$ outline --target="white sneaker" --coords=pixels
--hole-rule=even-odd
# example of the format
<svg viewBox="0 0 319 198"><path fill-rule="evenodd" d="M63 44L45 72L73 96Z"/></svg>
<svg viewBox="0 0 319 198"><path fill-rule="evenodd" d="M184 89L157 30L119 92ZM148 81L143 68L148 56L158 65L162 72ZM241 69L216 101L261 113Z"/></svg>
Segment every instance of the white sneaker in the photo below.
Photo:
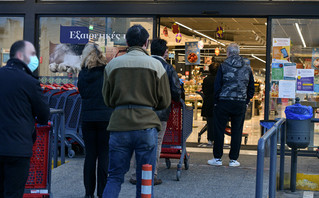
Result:
<svg viewBox="0 0 319 198"><path fill-rule="evenodd" d="M217 166L221 166L222 164L222 160L219 158L214 158L210 160L209 159L207 163L210 165Z"/></svg>
<svg viewBox="0 0 319 198"><path fill-rule="evenodd" d="M240 166L240 163L236 160L230 160L229 165L231 167L236 167Z"/></svg>
<svg viewBox="0 0 319 198"><path fill-rule="evenodd" d="M208 140L208 145L212 145L212 141Z"/></svg>

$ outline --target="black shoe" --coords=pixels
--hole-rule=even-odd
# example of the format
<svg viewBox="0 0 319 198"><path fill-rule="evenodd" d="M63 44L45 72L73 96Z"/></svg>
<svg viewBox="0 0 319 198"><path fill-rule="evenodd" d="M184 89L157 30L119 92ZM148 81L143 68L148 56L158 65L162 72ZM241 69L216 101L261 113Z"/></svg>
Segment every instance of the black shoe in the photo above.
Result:
<svg viewBox="0 0 319 198"><path fill-rule="evenodd" d="M162 184L162 180L160 179L154 178L154 185L158 185Z"/></svg>
<svg viewBox="0 0 319 198"><path fill-rule="evenodd" d="M83 198L94 198L94 195L85 195L85 197Z"/></svg>
<svg viewBox="0 0 319 198"><path fill-rule="evenodd" d="M136 185L137 181L136 179L130 178L129 182L134 185Z"/></svg>

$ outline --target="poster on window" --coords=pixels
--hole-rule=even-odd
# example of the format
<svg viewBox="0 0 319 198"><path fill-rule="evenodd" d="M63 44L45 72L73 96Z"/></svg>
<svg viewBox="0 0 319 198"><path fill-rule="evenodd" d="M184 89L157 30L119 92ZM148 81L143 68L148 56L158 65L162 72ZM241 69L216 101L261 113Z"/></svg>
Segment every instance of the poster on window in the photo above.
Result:
<svg viewBox="0 0 319 198"><path fill-rule="evenodd" d="M185 64L188 65L199 65L200 63L200 50L198 44L198 42L186 42L185 45Z"/></svg>
<svg viewBox="0 0 319 198"><path fill-rule="evenodd" d="M297 93L313 93L314 91L314 69L298 69L297 72Z"/></svg>
<svg viewBox="0 0 319 198"><path fill-rule="evenodd" d="M290 38L273 38L273 61L280 60L285 60L289 61L290 53Z"/></svg>
<svg viewBox="0 0 319 198"><path fill-rule="evenodd" d="M295 93L296 81L292 80L280 80L279 83L279 98L295 98Z"/></svg>
<svg viewBox="0 0 319 198"><path fill-rule="evenodd" d="M319 69L319 48L313 48L312 53L312 68L315 69Z"/></svg>
<svg viewBox="0 0 319 198"><path fill-rule="evenodd" d="M295 80L296 78L296 63L284 63L284 80Z"/></svg>
<svg viewBox="0 0 319 198"><path fill-rule="evenodd" d="M283 63L272 63L272 79L273 81L278 80L282 80L284 79L283 72Z"/></svg>
<svg viewBox="0 0 319 198"><path fill-rule="evenodd" d="M272 81L271 84L270 96L273 98L278 98L279 96L279 81Z"/></svg>

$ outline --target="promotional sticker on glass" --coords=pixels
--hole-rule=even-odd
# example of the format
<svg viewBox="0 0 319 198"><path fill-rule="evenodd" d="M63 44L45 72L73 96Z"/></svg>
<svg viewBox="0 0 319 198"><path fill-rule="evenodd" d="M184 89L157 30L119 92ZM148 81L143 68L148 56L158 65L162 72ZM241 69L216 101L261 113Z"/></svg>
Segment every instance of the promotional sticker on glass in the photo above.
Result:
<svg viewBox="0 0 319 198"><path fill-rule="evenodd" d="M297 93L313 93L314 91L314 69L298 69L297 72Z"/></svg>
<svg viewBox="0 0 319 198"><path fill-rule="evenodd" d="M198 42L186 42L185 45L185 64L188 65L199 65L200 63L200 50L198 44Z"/></svg>

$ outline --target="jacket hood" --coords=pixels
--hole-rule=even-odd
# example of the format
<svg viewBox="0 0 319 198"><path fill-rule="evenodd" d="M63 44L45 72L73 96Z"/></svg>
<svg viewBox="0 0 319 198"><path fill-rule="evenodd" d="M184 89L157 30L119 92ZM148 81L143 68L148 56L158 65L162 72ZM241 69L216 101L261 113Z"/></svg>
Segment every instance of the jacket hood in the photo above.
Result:
<svg viewBox="0 0 319 198"><path fill-rule="evenodd" d="M233 67L235 67L239 68L244 66L245 65L245 61L244 60L241 56L237 55L233 55L233 56L228 57L224 62Z"/></svg>
<svg viewBox="0 0 319 198"><path fill-rule="evenodd" d="M84 81L89 83L94 81L101 75L101 71L103 71L105 67L103 66L97 66L99 67L95 67L91 69L85 68L84 67L81 71L81 74L83 78Z"/></svg>

